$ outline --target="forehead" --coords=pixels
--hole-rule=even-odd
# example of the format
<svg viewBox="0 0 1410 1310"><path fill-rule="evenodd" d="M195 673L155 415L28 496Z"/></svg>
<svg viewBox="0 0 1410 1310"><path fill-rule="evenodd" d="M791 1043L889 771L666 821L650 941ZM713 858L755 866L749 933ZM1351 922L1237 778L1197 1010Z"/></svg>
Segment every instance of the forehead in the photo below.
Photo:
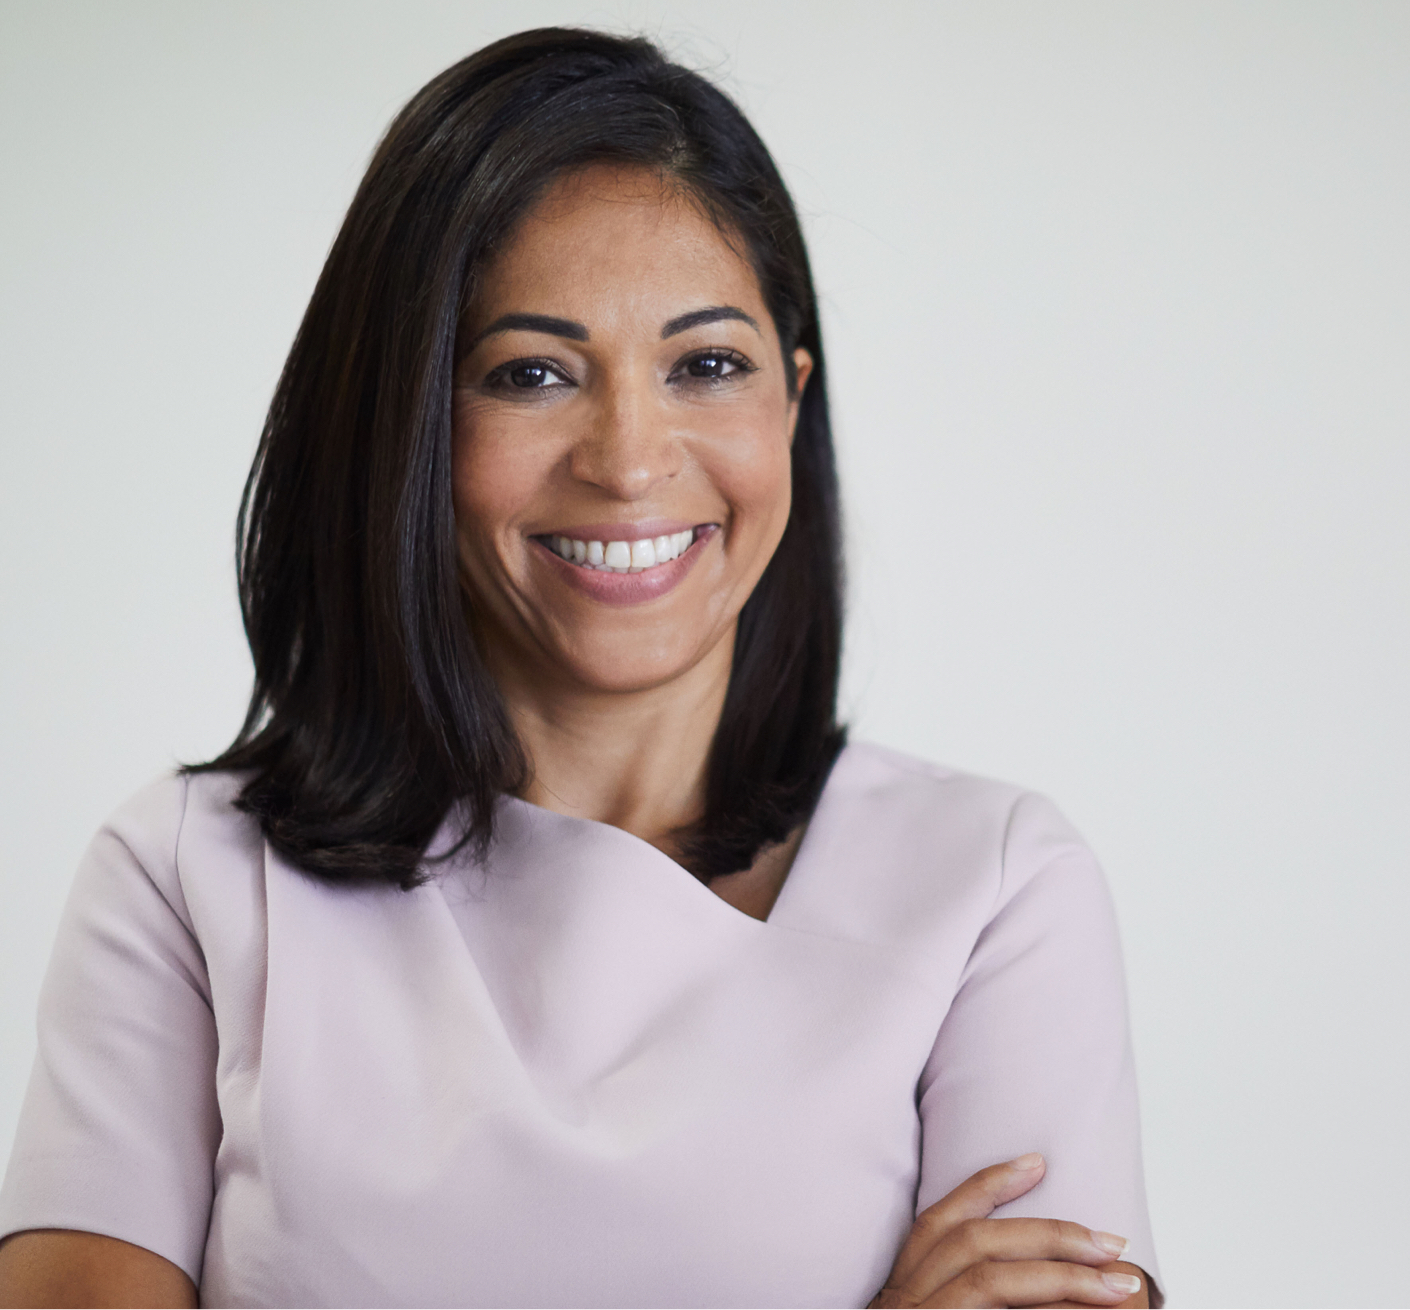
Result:
<svg viewBox="0 0 1410 1310"><path fill-rule="evenodd" d="M516 311L606 315L632 313L665 319L700 305L728 303L762 310L762 295L741 240L729 240L690 192L651 171L599 165L557 179L520 223L481 277L472 319Z"/></svg>

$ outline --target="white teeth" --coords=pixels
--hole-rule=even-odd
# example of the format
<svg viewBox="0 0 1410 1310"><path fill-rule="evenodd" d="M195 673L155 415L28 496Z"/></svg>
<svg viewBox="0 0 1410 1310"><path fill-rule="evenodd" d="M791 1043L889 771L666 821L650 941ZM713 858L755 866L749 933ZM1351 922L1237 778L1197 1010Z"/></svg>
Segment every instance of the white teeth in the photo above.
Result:
<svg viewBox="0 0 1410 1310"><path fill-rule="evenodd" d="M582 566L620 573L641 571L676 559L691 547L695 539L694 529L686 529L677 533L629 541L586 541L555 534L546 539L551 549L566 561Z"/></svg>

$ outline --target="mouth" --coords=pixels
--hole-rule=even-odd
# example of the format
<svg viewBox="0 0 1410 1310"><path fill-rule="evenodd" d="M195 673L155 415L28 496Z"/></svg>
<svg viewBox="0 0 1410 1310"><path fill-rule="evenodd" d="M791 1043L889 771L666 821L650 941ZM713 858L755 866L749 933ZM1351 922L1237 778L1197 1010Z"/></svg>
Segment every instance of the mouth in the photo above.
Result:
<svg viewBox="0 0 1410 1310"><path fill-rule="evenodd" d="M573 537L565 534L541 534L531 538L568 564L584 570L615 574L640 574L670 563L685 555L691 547L717 530L718 524L706 523L667 534L633 539L603 540Z"/></svg>

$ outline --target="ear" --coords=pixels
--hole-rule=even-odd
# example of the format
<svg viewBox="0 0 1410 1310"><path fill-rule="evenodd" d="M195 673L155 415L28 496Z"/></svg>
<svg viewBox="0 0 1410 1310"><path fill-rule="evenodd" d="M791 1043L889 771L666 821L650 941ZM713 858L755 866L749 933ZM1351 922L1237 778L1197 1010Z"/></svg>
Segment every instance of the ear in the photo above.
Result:
<svg viewBox="0 0 1410 1310"><path fill-rule="evenodd" d="M806 349L799 347L793 353L793 361L795 372L795 385L793 395L789 403L788 423L789 427L788 436L790 447L793 442L802 395L814 366L812 356Z"/></svg>

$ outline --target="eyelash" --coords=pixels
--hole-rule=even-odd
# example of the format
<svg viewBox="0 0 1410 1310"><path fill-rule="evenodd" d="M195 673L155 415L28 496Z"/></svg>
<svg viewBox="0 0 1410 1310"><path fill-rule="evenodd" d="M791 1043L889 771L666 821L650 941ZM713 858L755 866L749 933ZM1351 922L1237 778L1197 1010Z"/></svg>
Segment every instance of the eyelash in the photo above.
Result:
<svg viewBox="0 0 1410 1310"><path fill-rule="evenodd" d="M568 371L554 360L544 357L528 357L508 361L491 371L484 384L488 389L514 391L524 395L553 390L562 385L576 386ZM741 353L729 348L708 348L696 351L679 361L668 377L668 381L681 377L690 384L714 388L757 371L757 366ZM516 370L538 367L565 379L565 383L556 383L541 387L517 388L509 384L509 377ZM695 362L712 359L721 360L733 366L734 372L721 376L692 377L684 372Z"/></svg>
<svg viewBox="0 0 1410 1310"><path fill-rule="evenodd" d="M528 357L509 361L493 369L486 378L485 387L492 390L518 391L524 394L554 389L557 384L539 388L515 388L509 382L509 376L519 369L540 368L566 379L571 385L571 378L567 370L555 361L541 357Z"/></svg>
<svg viewBox="0 0 1410 1310"><path fill-rule="evenodd" d="M727 348L714 348L696 351L682 360L671 373L670 377L675 377L697 361L712 359L722 360L734 366L734 373L715 377L692 377L691 382L716 385L728 382L733 377L742 377L757 371L757 367L746 357L738 351Z"/></svg>

